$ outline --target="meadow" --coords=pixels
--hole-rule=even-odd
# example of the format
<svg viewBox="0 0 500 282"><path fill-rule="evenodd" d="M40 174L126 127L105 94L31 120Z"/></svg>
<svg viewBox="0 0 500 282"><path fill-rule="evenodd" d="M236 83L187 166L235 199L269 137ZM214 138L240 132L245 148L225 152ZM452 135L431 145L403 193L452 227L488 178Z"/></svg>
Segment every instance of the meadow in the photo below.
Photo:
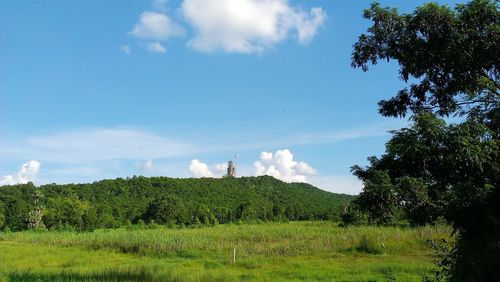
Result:
<svg viewBox="0 0 500 282"><path fill-rule="evenodd" d="M433 271L433 251L430 244L449 238L450 230L445 226L429 226L416 228L402 227L341 227L331 222L290 222L284 223L228 224L210 227L190 228L142 227L134 226L118 229L100 229L93 232L28 231L22 232L0 233L0 279L4 281L302 281L306 280L325 281L418 281Z"/></svg>

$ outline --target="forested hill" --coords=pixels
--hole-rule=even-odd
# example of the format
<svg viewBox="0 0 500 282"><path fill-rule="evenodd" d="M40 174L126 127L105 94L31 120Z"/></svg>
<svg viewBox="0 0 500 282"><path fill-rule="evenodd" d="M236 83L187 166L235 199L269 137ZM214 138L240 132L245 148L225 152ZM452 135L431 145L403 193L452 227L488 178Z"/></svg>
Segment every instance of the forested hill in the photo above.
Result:
<svg viewBox="0 0 500 282"><path fill-rule="evenodd" d="M101 227L115 227L132 224L154 222L160 224L176 224L183 225L224 223L242 220L338 220L341 206L351 200L354 196L330 193L304 183L286 183L269 176L214 179L210 178L195 179L191 178L185 179L134 176L126 179L103 180L89 184L48 184L37 188L31 184L7 186L0 187L0 228L8 228L12 230L21 230L35 226L50 228L72 228L78 230L91 230Z"/></svg>

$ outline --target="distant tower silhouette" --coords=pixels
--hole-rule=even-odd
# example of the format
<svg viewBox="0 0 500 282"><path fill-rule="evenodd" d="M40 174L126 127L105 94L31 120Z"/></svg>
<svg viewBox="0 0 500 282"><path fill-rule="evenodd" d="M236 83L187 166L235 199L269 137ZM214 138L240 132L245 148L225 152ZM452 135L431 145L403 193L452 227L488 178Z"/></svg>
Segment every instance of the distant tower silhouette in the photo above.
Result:
<svg viewBox="0 0 500 282"><path fill-rule="evenodd" d="M233 161L229 161L228 163L227 174L224 176L227 177L231 178L236 177L235 169L236 169L234 164Z"/></svg>

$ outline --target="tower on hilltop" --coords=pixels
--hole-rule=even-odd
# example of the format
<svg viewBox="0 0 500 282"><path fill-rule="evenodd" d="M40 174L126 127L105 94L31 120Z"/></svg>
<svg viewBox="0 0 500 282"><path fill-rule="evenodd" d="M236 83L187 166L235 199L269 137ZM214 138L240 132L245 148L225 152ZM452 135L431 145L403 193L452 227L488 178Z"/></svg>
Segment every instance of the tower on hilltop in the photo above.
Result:
<svg viewBox="0 0 500 282"><path fill-rule="evenodd" d="M227 174L224 176L227 177L231 178L236 177L235 170L235 165L233 161L229 161L228 164L227 170Z"/></svg>

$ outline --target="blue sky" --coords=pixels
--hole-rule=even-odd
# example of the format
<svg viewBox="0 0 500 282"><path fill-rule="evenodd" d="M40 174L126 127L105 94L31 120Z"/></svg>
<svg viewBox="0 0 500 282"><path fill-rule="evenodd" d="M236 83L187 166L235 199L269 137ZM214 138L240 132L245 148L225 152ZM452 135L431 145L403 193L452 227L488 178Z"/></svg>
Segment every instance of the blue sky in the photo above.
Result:
<svg viewBox="0 0 500 282"><path fill-rule="evenodd" d="M391 96L405 85L397 79L397 66L393 63L381 63L366 73L350 67L351 46L370 23L361 17L363 9L369 7L370 1L353 1L217 0L37 1L0 1L0 181L21 182L29 179L38 184L50 183L89 182L101 179L136 175L181 177L220 176L223 163L237 155L238 175L271 174L288 181L303 180L329 191L356 194L362 187L349 173L349 166L366 163L366 157L381 154L389 135L385 132L405 126L406 120L380 117L377 113L377 101ZM425 1L381 1L381 5L398 7L403 12L411 11ZM454 1L437 1L454 5Z"/></svg>

